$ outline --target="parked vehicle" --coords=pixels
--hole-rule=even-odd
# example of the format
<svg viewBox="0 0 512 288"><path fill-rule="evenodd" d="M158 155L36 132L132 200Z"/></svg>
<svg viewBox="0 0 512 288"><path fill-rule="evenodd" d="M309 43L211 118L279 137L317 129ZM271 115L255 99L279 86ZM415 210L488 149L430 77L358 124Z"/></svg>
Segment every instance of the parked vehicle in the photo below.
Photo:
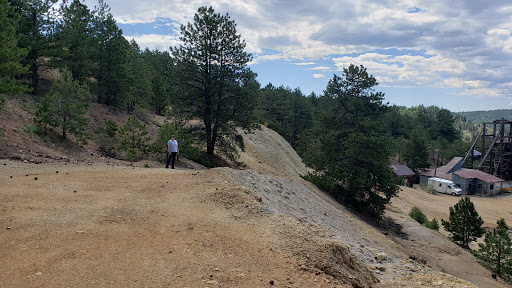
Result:
<svg viewBox="0 0 512 288"><path fill-rule="evenodd" d="M456 196L461 195L462 190L459 188L457 188L455 183L449 180L447 180L439 178L430 178L428 181L428 188L432 189L438 192L446 194L450 194Z"/></svg>

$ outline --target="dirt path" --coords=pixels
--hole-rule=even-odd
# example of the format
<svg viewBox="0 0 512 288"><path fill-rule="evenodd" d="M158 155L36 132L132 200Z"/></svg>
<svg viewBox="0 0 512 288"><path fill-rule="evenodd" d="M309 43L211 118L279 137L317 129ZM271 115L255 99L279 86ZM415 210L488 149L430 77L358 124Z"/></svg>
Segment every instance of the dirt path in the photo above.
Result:
<svg viewBox="0 0 512 288"><path fill-rule="evenodd" d="M423 212L430 218L436 217L439 221L443 217L446 221L449 217L449 207L454 205L462 198L460 197L442 194L432 194L420 189L414 189L403 186L398 198L414 206L420 207ZM503 218L512 225L512 194L505 194L492 197L486 197L470 196L471 200L474 204L477 211L484 221L484 227L495 227L498 219Z"/></svg>
<svg viewBox="0 0 512 288"><path fill-rule="evenodd" d="M3 287L270 287L272 282L278 287L336 287L332 277L300 269L299 260L273 247L278 240L267 222L260 217L246 217L251 210L257 211L259 202L247 193L246 205L254 205L243 212L227 209L215 194L219 189L229 184L214 172L154 169L134 169L105 166L87 167L56 165L35 165L0 162L0 264L2 271L0 278Z"/></svg>

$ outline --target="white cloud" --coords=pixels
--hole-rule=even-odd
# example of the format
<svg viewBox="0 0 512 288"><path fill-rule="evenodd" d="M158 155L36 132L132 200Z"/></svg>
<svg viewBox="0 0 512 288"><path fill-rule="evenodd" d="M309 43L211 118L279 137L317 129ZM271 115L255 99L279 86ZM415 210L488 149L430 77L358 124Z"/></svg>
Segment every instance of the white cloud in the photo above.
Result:
<svg viewBox="0 0 512 288"><path fill-rule="evenodd" d="M328 71L333 70L329 67L325 66L320 66L316 67L307 69L310 70L317 70Z"/></svg>
<svg viewBox="0 0 512 288"><path fill-rule="evenodd" d="M303 66L314 65L317 63L313 62L300 62L298 63L293 63L294 65Z"/></svg>
<svg viewBox="0 0 512 288"><path fill-rule="evenodd" d="M143 51L146 47L152 50L157 49L161 51L169 51L169 48L172 47L179 46L181 43L177 37L173 36L153 34L145 34L141 35L125 35L125 38L129 40L134 39Z"/></svg>
<svg viewBox="0 0 512 288"><path fill-rule="evenodd" d="M325 78L325 75L323 74L313 74L313 77L318 79L319 78Z"/></svg>

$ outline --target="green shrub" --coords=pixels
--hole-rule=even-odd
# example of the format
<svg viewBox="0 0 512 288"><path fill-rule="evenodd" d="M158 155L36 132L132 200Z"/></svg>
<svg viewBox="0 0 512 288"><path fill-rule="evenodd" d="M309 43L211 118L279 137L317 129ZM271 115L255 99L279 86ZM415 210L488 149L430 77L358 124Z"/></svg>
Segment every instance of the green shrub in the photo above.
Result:
<svg viewBox="0 0 512 288"><path fill-rule="evenodd" d="M425 214L417 207L413 207L409 213L410 216L415 220L421 224L424 224L429 221L428 220Z"/></svg>
<svg viewBox="0 0 512 288"><path fill-rule="evenodd" d="M118 134L119 128L116 123L109 119L105 121L105 127L99 128L96 136L96 140L99 146L100 150L104 156L115 158L117 156L116 147L118 142L116 138L117 134Z"/></svg>
<svg viewBox="0 0 512 288"><path fill-rule="evenodd" d="M425 226L430 229L434 230L439 231L439 224L436 218L434 218L430 221L425 222Z"/></svg>
<svg viewBox="0 0 512 288"><path fill-rule="evenodd" d="M26 125L24 130L28 133L32 135L37 135L41 136L45 133L43 133L43 129L40 126L36 125Z"/></svg>
<svg viewBox="0 0 512 288"><path fill-rule="evenodd" d="M129 148L127 151L126 156L126 160L130 161L131 162L137 161L139 157L137 150L133 148Z"/></svg>

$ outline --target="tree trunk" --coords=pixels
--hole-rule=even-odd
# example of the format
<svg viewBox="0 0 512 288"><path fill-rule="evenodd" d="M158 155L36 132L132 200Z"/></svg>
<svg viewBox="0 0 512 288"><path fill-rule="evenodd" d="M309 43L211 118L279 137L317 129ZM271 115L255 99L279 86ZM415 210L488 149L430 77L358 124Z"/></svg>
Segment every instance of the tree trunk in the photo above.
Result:
<svg viewBox="0 0 512 288"><path fill-rule="evenodd" d="M32 90L33 95L39 95L38 72L38 68L37 64L32 64L31 69L32 71L31 76L33 91Z"/></svg>
<svg viewBox="0 0 512 288"><path fill-rule="evenodd" d="M209 153L207 154L213 155L216 142L218 135L218 127L216 124L213 129L211 143L211 153Z"/></svg>

